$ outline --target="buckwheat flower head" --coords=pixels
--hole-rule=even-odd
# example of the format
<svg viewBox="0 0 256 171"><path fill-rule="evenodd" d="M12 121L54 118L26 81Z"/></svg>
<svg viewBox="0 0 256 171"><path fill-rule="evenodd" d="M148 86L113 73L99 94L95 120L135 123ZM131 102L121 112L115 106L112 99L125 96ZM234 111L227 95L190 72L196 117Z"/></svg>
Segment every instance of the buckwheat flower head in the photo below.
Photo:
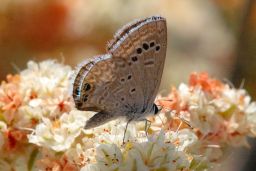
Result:
<svg viewBox="0 0 256 171"><path fill-rule="evenodd" d="M129 170L157 170L161 169L166 170L185 170L189 168L190 164L190 157L185 153L177 149L176 146L169 141L167 141L163 132L159 133L161 134L151 137L149 141L141 142L142 143L136 142L129 142L123 147L119 147L114 144L103 144L97 147L96 156L96 164L88 165L81 169L84 171L95 170L118 170L122 171Z"/></svg>
<svg viewBox="0 0 256 171"><path fill-rule="evenodd" d="M121 119L111 121L92 129L84 130L84 124L96 113L85 111L77 111L69 91L69 78L72 72L71 68L51 60L38 63L30 61L27 68L18 75L7 77L7 81L2 83L0 87L0 170L9 169L26 170L30 169L47 170L63 170L74 171L81 170L85 171L116 170L124 171L131 170L208 170L221 163L228 149L238 146L248 146L247 136L256 137L256 103L251 101L250 97L244 89L237 89L222 82L209 77L206 73L192 73L188 84L183 83L177 88L173 87L171 93L166 97L159 96L160 100L156 101L157 105L164 107L159 114L147 118L150 123L146 134L145 122L130 122L124 138L124 133L127 122Z"/></svg>
<svg viewBox="0 0 256 171"><path fill-rule="evenodd" d="M63 151L68 149L74 141L76 137L80 135L80 133L84 126L84 124L87 119L85 116L84 112L80 112L80 111L75 110L68 113L70 114L66 113L62 114L60 118L53 121L47 118L42 118L42 122L36 126L35 130L32 134L28 135L29 142L32 143L36 144L40 146L44 146L52 149L55 151Z"/></svg>
<svg viewBox="0 0 256 171"><path fill-rule="evenodd" d="M138 168L143 168L147 170L157 169L174 170L183 170L188 169L190 164L189 157L184 152L180 151L176 148L174 144L170 143L169 142L165 143L165 136L162 131L158 136L152 137L148 142L140 143L135 143L131 150L129 151L127 159L128 159L126 168L127 167L131 169L130 170L135 167L138 163L137 170L141 170Z"/></svg>
<svg viewBox="0 0 256 171"><path fill-rule="evenodd" d="M19 114L17 112L22 103L22 98L18 88L20 83L20 76L18 75L12 76L14 75L8 75L7 78L7 82L3 81L0 87L0 117L4 119L8 124L12 123L16 118L14 117Z"/></svg>
<svg viewBox="0 0 256 171"><path fill-rule="evenodd" d="M198 141L194 141L192 148L188 148L188 152L198 159L196 156L204 156L201 163L204 163L204 167L209 168L210 165L214 163L218 163L228 150L226 149L237 146L249 146L247 140L248 136L256 137L255 130L256 107L255 102L251 102L251 98L244 89L237 89L227 84L213 78L211 78L205 73L192 73L189 80L189 84L182 83L178 88L173 88L171 94L163 100L158 103L164 107L162 108L171 110L174 115L184 119L185 123L187 124L197 137ZM170 129L173 129L173 124L174 120L168 120ZM179 128L179 132L188 127L183 124ZM177 128L177 125L174 128Z"/></svg>
<svg viewBox="0 0 256 171"><path fill-rule="evenodd" d="M28 62L28 68L20 73L21 77L20 92L22 93L24 100L26 104L22 108L23 112L29 111L30 115L34 115L40 117L37 115L55 117L60 115L64 112L70 112L72 104L70 96L68 96L68 91L67 87L69 83L69 77L71 73L71 69L69 66L65 66L56 62L52 60L48 60L40 63L36 63L32 61Z"/></svg>

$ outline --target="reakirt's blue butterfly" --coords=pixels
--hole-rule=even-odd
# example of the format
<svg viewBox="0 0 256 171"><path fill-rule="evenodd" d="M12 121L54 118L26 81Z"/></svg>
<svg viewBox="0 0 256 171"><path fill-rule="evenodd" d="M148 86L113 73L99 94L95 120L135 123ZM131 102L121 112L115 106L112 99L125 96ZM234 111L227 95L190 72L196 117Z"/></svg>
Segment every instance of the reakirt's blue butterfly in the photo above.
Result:
<svg viewBox="0 0 256 171"><path fill-rule="evenodd" d="M93 128L114 119L121 117L125 117L128 122L135 120L144 120L148 114L155 114L158 112L158 108L154 103L159 87L163 71L166 53L167 41L167 34L166 21L163 17L157 16L153 16L148 18L129 23L117 32L114 37L107 46L107 53L103 55L100 55L86 61L79 66L76 71L73 83L73 96L75 103L77 109L81 110L96 111L97 113L86 122L85 129Z"/></svg>

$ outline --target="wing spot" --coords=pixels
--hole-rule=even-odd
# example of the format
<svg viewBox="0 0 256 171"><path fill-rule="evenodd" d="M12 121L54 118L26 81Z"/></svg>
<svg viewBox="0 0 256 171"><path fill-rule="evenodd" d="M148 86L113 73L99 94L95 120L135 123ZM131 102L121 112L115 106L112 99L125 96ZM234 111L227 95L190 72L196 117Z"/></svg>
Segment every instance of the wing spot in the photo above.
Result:
<svg viewBox="0 0 256 171"><path fill-rule="evenodd" d="M142 52L142 48L138 48L137 50L137 54L141 54Z"/></svg>
<svg viewBox="0 0 256 171"><path fill-rule="evenodd" d="M157 51L161 50L160 49L160 45L157 45L155 49Z"/></svg>
<svg viewBox="0 0 256 171"><path fill-rule="evenodd" d="M88 99L88 95L84 95L83 98L83 102L86 102Z"/></svg>
<svg viewBox="0 0 256 171"><path fill-rule="evenodd" d="M148 50L149 49L149 45L147 43L143 43L143 48L144 50Z"/></svg>
<svg viewBox="0 0 256 171"><path fill-rule="evenodd" d="M122 82L125 82L125 79L123 78L122 77L120 81Z"/></svg>
<svg viewBox="0 0 256 171"><path fill-rule="evenodd" d="M132 57L132 61L135 62L138 60L137 56L133 56L135 57Z"/></svg>
<svg viewBox="0 0 256 171"><path fill-rule="evenodd" d="M75 90L75 94L79 96L80 95L80 91L79 87L76 87Z"/></svg>
<svg viewBox="0 0 256 171"><path fill-rule="evenodd" d="M137 90L134 88L129 91L132 93L136 91Z"/></svg>
<svg viewBox="0 0 256 171"><path fill-rule="evenodd" d="M131 75L128 75L127 79L129 80L133 77Z"/></svg>
<svg viewBox="0 0 256 171"><path fill-rule="evenodd" d="M125 100L123 96L121 99L121 101L124 101Z"/></svg>
<svg viewBox="0 0 256 171"><path fill-rule="evenodd" d="M155 42L153 41L151 42L150 43L150 47L154 47L155 46Z"/></svg>
<svg viewBox="0 0 256 171"><path fill-rule="evenodd" d="M87 84L84 84L84 89L85 91L89 91L91 89L91 85L89 83L85 83Z"/></svg>

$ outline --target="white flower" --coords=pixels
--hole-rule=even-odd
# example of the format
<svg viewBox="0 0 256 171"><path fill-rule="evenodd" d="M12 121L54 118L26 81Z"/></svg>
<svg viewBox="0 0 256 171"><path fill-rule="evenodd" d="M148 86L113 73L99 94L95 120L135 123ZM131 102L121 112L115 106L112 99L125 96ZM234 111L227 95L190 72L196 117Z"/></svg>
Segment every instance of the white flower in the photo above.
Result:
<svg viewBox="0 0 256 171"><path fill-rule="evenodd" d="M124 133L127 122L117 121L119 120L116 120L112 121L99 127L92 129L92 130L96 136L95 139L95 143L97 144L106 143L110 144L114 143L120 146L123 144ZM131 122L133 123L129 123L129 125L125 135L125 141L128 141L133 142L137 140L139 140L139 133L136 129L136 127L135 123Z"/></svg>
<svg viewBox="0 0 256 171"><path fill-rule="evenodd" d="M20 91L23 97L23 106L27 106L37 113L36 115L42 111L41 116L50 115L51 117L55 117L59 115L63 112L68 112L71 106L70 99L68 95L68 91L69 77L72 71L70 67L58 63L53 60L49 60L38 63L32 61L28 62L28 69L21 72L20 76L21 80L20 85ZM58 110L63 104L67 106L63 106L67 110L63 111Z"/></svg>
<svg viewBox="0 0 256 171"><path fill-rule="evenodd" d="M96 152L96 156L97 164L101 169L102 170L114 170L120 166L120 165L123 161L123 157L120 149L114 144L103 144L98 147L97 146Z"/></svg>
<svg viewBox="0 0 256 171"><path fill-rule="evenodd" d="M84 143L77 143L75 146L68 149L67 150L65 153L65 156L67 156L67 160L71 163L75 163L74 164L81 167L82 166L87 165L91 163L96 161L95 156L95 149L94 144L92 144L88 146L88 142L86 142L83 140Z"/></svg>
<svg viewBox="0 0 256 171"><path fill-rule="evenodd" d="M36 144L40 146L44 146L52 149L56 151L63 151L69 148L74 141L76 137L80 135L81 130L82 130L87 119L85 112L82 112L74 110L67 114L66 113L61 116L59 120L52 122L47 118L42 118L42 123L38 124L35 130L32 134L28 135L29 141L31 143L32 143Z"/></svg>
<svg viewBox="0 0 256 171"><path fill-rule="evenodd" d="M218 131L219 125L221 122L221 118L216 114L216 110L207 97L201 90L197 89L196 91L195 89L193 94L191 94L191 98L189 102L189 112L191 113L190 116L190 123L192 127L197 128L204 134L207 134L211 132L215 132Z"/></svg>
<svg viewBox="0 0 256 171"><path fill-rule="evenodd" d="M176 132L171 131L171 132L166 133L166 141L170 141L172 143L176 145L178 151L183 151L192 146L198 141L198 138L191 129L183 129Z"/></svg>
<svg viewBox="0 0 256 171"><path fill-rule="evenodd" d="M173 144L169 143L165 143L165 136L163 132L162 132L157 136L153 136L155 137L150 138L150 141L141 143L135 143L131 149L128 153L127 160L124 167L128 170L135 168L135 170L139 170L144 169L142 170L162 169L171 170L177 170L188 169L190 164L188 158L185 153L178 151L176 147Z"/></svg>

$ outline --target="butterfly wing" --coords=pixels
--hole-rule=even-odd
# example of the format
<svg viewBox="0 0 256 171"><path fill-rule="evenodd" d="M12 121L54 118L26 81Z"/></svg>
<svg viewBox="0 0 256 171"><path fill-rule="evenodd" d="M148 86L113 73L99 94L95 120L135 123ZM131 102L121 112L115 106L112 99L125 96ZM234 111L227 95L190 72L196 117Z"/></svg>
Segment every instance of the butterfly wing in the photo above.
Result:
<svg viewBox="0 0 256 171"><path fill-rule="evenodd" d="M130 23L117 32L114 39L110 42L107 48L109 53L113 55L113 58L123 59L129 67L132 74L136 83L137 92L141 92L139 96L135 97L133 103L137 104L137 110L143 113L147 113L152 109L153 103L157 94L159 87L163 71L165 58L166 54L167 40L167 36L166 21L163 17L154 16L146 19ZM127 88L126 91L130 91Z"/></svg>
<svg viewBox="0 0 256 171"><path fill-rule="evenodd" d="M95 57L81 64L76 70L72 88L73 96L77 109L82 110L98 111L98 113L88 121L86 128L94 127L115 118L119 116L126 116L131 113L145 113L151 109L160 83L165 58L166 48L166 23L164 18L160 17L151 17L146 19L137 21L127 25L117 33L112 42L108 46L108 54Z"/></svg>
<svg viewBox="0 0 256 171"><path fill-rule="evenodd" d="M74 75L72 94L77 109L82 110L97 111L98 113L88 120L85 129L95 127L115 118L121 116L125 116L132 111L136 110L136 105L139 105L134 103L134 98L140 95L142 98L142 94L136 93L136 83L128 67L127 63L128 62L121 58L114 58L109 54L105 54L107 55L98 56L86 61L79 66L78 66Z"/></svg>

